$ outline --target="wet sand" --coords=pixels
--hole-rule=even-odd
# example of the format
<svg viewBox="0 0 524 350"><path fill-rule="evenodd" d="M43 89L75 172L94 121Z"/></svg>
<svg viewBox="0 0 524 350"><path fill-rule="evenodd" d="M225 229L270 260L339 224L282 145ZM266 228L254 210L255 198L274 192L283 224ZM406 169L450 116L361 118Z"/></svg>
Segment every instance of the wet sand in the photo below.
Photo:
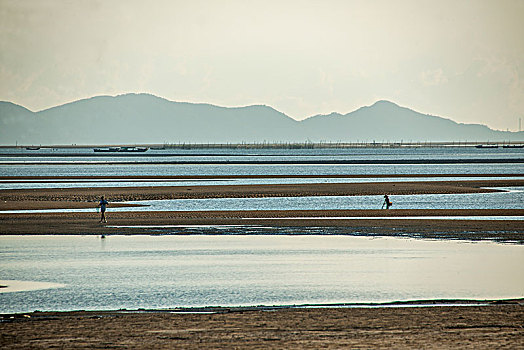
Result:
<svg viewBox="0 0 524 350"><path fill-rule="evenodd" d="M209 348L397 348L524 348L524 307L522 299L509 303L492 303L487 306L470 306L322 308L318 306L311 308L231 308L184 310L180 313L156 311L129 312L113 311L74 312L54 312L6 315L0 318L0 346L5 349L48 348L130 348L134 349ZM481 187L524 186L523 180L493 180L489 181L458 181L345 184L217 186L11 190L0 191L0 210L56 208L94 208L90 213L19 214L0 214L0 234L93 234L100 235L123 234L217 234L211 227L218 225L238 225L240 235L245 225L262 226L279 234L335 234L399 236L439 239L491 240L524 244L524 226L521 220L465 220L391 219L334 220L328 217L437 216L523 216L524 210L493 210L318 210L296 211L112 212L108 209L108 224L100 224L94 206L101 195L107 196L113 206L125 204L120 201L181 198L244 197L375 194L476 193L491 191ZM204 226L189 232L180 227L163 230L134 227L151 225ZM283 217L299 217L311 219L287 220Z"/></svg>
<svg viewBox="0 0 524 350"><path fill-rule="evenodd" d="M346 196L391 194L480 193L495 191L484 187L524 186L524 180L514 179L494 180L409 182L295 184L276 185L174 186L45 189L0 190L0 234L148 234L152 233L187 234L188 230L152 229L135 226L190 225L248 225L273 227L267 234L338 234L402 236L453 239L490 239L523 243L524 239L524 226L521 220L482 220L380 219L342 220L336 219L314 219L320 217L421 216L524 216L524 210L424 210L352 210L264 211L136 212L111 212L111 207L128 205L124 201L190 198L218 198L304 196ZM92 213L5 214L2 210L33 209L59 209L65 208L94 208ZM101 194L111 201L107 214L109 224L98 224L99 215L94 209ZM211 234L217 233L211 228L203 228L190 233ZM282 217L308 217L312 219L289 220ZM243 234L241 229L233 233ZM110 226L124 226L116 228Z"/></svg>
<svg viewBox="0 0 524 350"><path fill-rule="evenodd" d="M448 215L471 216L507 216L524 215L524 209L520 210L351 210L293 211L219 211L185 212L181 211L171 212L106 212L108 224L98 223L100 213L90 213L5 214L0 214L0 234L23 234L27 235L44 234L71 234L94 235L131 234L223 234L225 233L213 228L220 225L237 225L228 230L228 234L264 234L329 234L383 236L399 236L440 239L491 240L524 243L524 222L520 220L456 220L434 219L329 219L330 217L413 216L444 216ZM300 219L282 219L285 217L303 217ZM159 228L166 225L178 227ZM254 229L246 230L246 225Z"/></svg>
<svg viewBox="0 0 524 350"><path fill-rule="evenodd" d="M150 180L155 181L168 179L169 180L191 180L240 179L257 179L280 178L360 178L358 179L367 178L379 179L396 178L433 178L437 177L446 178L490 177L494 178L501 177L523 177L523 174L446 174L435 173L431 174L375 174L371 175L363 174L333 174L329 175L323 174L312 175L304 174L289 174L281 175L277 174L257 175L140 175L132 176L128 175L120 176L113 175L83 176L78 175L72 176L0 176L0 180L7 182L21 182L31 180L37 180L41 182L69 181L86 180L124 180L122 181L139 180L143 181Z"/></svg>
<svg viewBox="0 0 524 350"><path fill-rule="evenodd" d="M0 323L0 346L4 349L51 348L79 348L170 349L174 348L193 349L211 348L306 349L375 348L418 349L425 348L482 349L505 348L517 349L524 347L524 307L518 299L513 303L497 303L486 306L385 307L381 308L286 308L278 309L252 308L236 309L232 308L210 309L195 313L186 309L186 313L150 312L54 312L6 315Z"/></svg>

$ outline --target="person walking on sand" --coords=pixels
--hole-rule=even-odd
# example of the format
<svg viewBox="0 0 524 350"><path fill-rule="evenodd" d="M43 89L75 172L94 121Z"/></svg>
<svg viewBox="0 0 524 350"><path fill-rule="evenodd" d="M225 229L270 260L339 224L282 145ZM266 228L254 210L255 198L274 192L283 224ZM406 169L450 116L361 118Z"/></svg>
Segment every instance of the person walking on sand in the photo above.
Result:
<svg viewBox="0 0 524 350"><path fill-rule="evenodd" d="M388 209L389 209L392 204L392 203L389 199L388 195L386 193L384 196L384 202L382 206L383 209L385 204L387 210Z"/></svg>
<svg viewBox="0 0 524 350"><path fill-rule="evenodd" d="M101 216L100 223L107 223L105 215L106 207L109 203L107 200L105 200L104 196L102 196L98 205L99 208L100 206Z"/></svg>

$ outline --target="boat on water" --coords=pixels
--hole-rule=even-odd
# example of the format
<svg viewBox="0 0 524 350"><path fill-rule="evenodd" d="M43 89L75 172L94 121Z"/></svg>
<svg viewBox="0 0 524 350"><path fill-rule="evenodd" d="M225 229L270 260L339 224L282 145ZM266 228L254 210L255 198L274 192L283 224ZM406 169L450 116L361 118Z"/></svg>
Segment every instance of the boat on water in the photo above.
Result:
<svg viewBox="0 0 524 350"><path fill-rule="evenodd" d="M112 147L108 148L93 148L94 152L117 152L119 151L119 147Z"/></svg>
<svg viewBox="0 0 524 350"><path fill-rule="evenodd" d="M40 150L40 147L34 146L32 147L26 147L26 150Z"/></svg>
<svg viewBox="0 0 524 350"><path fill-rule="evenodd" d="M500 146L496 145L486 145L478 144L480 145L476 145L475 148L483 149L490 148L497 148Z"/></svg>
<svg viewBox="0 0 524 350"><path fill-rule="evenodd" d="M146 152L148 149L149 148L141 147L120 147L118 151L119 152Z"/></svg>
<svg viewBox="0 0 524 350"><path fill-rule="evenodd" d="M94 152L145 152L149 149L148 148L142 147L111 147L107 148L93 148Z"/></svg>
<svg viewBox="0 0 524 350"><path fill-rule="evenodd" d="M524 145L504 145L501 147L506 148L524 148Z"/></svg>

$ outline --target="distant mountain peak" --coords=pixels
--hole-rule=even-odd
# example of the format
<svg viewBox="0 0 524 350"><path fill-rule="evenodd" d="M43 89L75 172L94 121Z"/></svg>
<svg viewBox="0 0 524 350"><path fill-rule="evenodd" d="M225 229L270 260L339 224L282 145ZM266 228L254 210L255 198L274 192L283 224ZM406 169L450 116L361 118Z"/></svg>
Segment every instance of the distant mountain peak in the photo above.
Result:
<svg viewBox="0 0 524 350"><path fill-rule="evenodd" d="M180 142L209 143L242 142L301 142L305 140L318 141L369 141L378 140L391 141L410 140L414 141L523 140L524 133L494 131L483 125L459 124L444 118L420 113L387 100L379 100L370 105L343 115L335 112L311 117L299 122L265 104L261 104L238 107L222 107L210 104L173 101L147 93L127 93L114 96L95 96L37 112L33 112L9 102L0 103L0 144L69 144L73 143L82 144L175 143Z"/></svg>
<svg viewBox="0 0 524 350"><path fill-rule="evenodd" d="M370 106L368 107L398 107L396 108L400 107L399 105L393 102L386 100L379 100Z"/></svg>

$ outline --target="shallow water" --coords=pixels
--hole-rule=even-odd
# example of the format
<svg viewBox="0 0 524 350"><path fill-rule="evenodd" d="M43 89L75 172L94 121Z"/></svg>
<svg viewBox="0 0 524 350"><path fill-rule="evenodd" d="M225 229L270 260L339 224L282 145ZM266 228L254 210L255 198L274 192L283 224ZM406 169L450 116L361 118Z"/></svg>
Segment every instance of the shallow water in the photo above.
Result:
<svg viewBox="0 0 524 350"><path fill-rule="evenodd" d="M374 177L364 178L264 178L252 179L248 178L242 179L213 179L191 180L147 180L137 179L133 180L129 179L116 181L100 180L57 180L24 180L13 182L9 180L0 180L0 189L26 189L49 188L74 188L97 187L135 187L158 186L191 186L214 185L247 185L270 184L302 184L339 183L402 182L444 181L511 180L523 180L524 176L518 176L506 177L502 176L494 177L463 177L457 176L455 177L431 177L409 178L401 177L379 178Z"/></svg>
<svg viewBox="0 0 524 350"><path fill-rule="evenodd" d="M11 165L0 164L0 174L7 176L128 176L155 175L163 176L186 175L282 175L325 175L386 174L390 175L401 174L523 174L524 165L520 163L509 163L507 164L413 164L391 165L380 164L372 165L306 165L302 164L294 165L258 165L254 164L244 165L237 164L229 165L202 165L138 164L85 164L51 165L47 164L35 165L27 165L23 164Z"/></svg>
<svg viewBox="0 0 524 350"><path fill-rule="evenodd" d="M371 195L367 196L322 196L288 197L244 198L175 199L169 200L134 201L128 203L144 205L140 207L128 207L108 208L108 216L111 212L132 211L202 211L225 210L233 211L248 210L321 210L354 209L380 209L384 200L382 195ZM524 187L519 187L497 188L505 192L478 193L468 194L433 194L411 195L391 195L390 199L393 203L393 209L524 209ZM68 212L95 212L95 208L88 209L60 209L38 210L20 210L0 211L0 213L35 213Z"/></svg>
<svg viewBox="0 0 524 350"><path fill-rule="evenodd" d="M117 162L128 161L132 162L171 161L254 161L281 160L292 161L345 160L396 160L400 159L427 160L458 159L511 159L520 160L524 159L524 149L477 149L473 147L449 147L431 148L422 147L418 148L358 148L336 149L233 149L151 150L143 154L133 156L104 154L97 154L88 149L71 149L65 150L43 149L36 151L28 151L24 149L4 149L0 160L0 174L10 176L49 176L53 175L68 176L76 175L85 176L93 175L120 176L155 175L254 175L267 174L276 175L305 174L309 175L360 174L495 174L523 173L523 163L445 164L356 164L352 165L330 164L317 165L307 164L271 165L249 164L133 164L78 164L78 162ZM64 165L52 164L23 164L29 162L48 162L51 161L69 163ZM17 162L12 164L5 164L5 162ZM82 153L88 156L77 156ZM59 154L66 156L55 156Z"/></svg>
<svg viewBox="0 0 524 350"><path fill-rule="evenodd" d="M383 195L370 195L368 196L325 196L291 197L243 198L182 199L178 200L146 201L130 202L132 203L149 205L149 207L123 208L115 208L114 210L173 210L204 211L211 210L229 210L233 211L244 210L324 210L347 209L380 209L383 202ZM435 194L413 195L391 195L390 199L393 203L393 209L524 209L524 190L520 187L505 188L508 192L500 192L465 194Z"/></svg>
<svg viewBox="0 0 524 350"><path fill-rule="evenodd" d="M241 236L236 235L126 236L109 236L104 239L92 236L0 236L0 282L25 291L12 292L0 287L0 312L21 312L45 310L164 308L182 306L374 302L421 299L489 299L523 297L524 281L521 268L524 263L524 246L499 244L491 242L471 243L464 242L342 236L284 235L279 228L270 228L272 235ZM65 165L0 164L0 176L49 176L232 175L437 174L524 174L522 163L495 164L309 165L233 165L75 164L79 161L141 160L141 157L107 158L90 157L57 157L53 160L71 162ZM435 159L524 158L523 150L456 148L309 150L241 150L242 156L235 150L217 150L218 156L197 155L203 150L186 151L156 160L169 160L170 156L180 160L265 159L307 160L332 159ZM149 208L109 208L109 212L120 210L233 210L266 209L379 209L383 201L382 196L337 197L302 197L147 201ZM442 208L493 209L524 209L524 194L520 188L509 188L510 192L479 194L392 196L393 208L420 209ZM37 156L41 149L28 158L2 157L0 161L48 161L54 158ZM243 234L254 228L237 226L224 230Z"/></svg>
<svg viewBox="0 0 524 350"><path fill-rule="evenodd" d="M473 243L405 239L332 236L110 236L105 239L91 236L54 236L8 237L0 237L2 263L0 269L2 280L36 281L63 284L63 287L22 292L0 293L0 313L40 310L170 308L181 306L240 305L269 305L315 303L368 302L423 299L450 299L454 298L485 299L523 297L524 283L521 267L524 263L524 246L498 244L489 242Z"/></svg>

